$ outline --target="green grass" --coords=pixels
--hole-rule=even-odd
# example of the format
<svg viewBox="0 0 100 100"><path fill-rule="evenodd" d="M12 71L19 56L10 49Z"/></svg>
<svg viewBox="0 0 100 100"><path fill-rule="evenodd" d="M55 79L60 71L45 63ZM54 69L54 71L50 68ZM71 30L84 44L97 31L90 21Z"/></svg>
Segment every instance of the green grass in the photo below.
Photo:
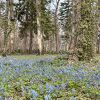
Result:
<svg viewBox="0 0 100 100"><path fill-rule="evenodd" d="M96 55L95 58L97 61L100 61L100 54L98 55Z"/></svg>
<svg viewBox="0 0 100 100"><path fill-rule="evenodd" d="M50 56L49 57L55 56L54 57L58 56L56 55L49 55L45 54L47 55L12 55L12 57L19 59L36 59L44 57L43 58Z"/></svg>

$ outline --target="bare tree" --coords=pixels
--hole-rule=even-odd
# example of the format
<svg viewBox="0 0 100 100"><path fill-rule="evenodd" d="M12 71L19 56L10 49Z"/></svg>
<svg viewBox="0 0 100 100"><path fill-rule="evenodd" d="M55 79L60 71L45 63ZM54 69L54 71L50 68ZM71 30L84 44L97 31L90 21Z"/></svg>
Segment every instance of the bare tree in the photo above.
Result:
<svg viewBox="0 0 100 100"><path fill-rule="evenodd" d="M54 13L54 17L55 29L55 33L56 45L56 51L58 54L60 46L59 40L60 41L59 36L59 32L58 28L59 30L58 25L58 15L59 5L61 0L56 0L56 3L54 5L55 9Z"/></svg>
<svg viewBox="0 0 100 100"><path fill-rule="evenodd" d="M14 15L13 8L13 0L8 0L6 1L7 7L8 11L7 9L8 19L8 28L11 29L11 33L9 33L9 48L10 52L12 52L14 48L14 24L13 19Z"/></svg>

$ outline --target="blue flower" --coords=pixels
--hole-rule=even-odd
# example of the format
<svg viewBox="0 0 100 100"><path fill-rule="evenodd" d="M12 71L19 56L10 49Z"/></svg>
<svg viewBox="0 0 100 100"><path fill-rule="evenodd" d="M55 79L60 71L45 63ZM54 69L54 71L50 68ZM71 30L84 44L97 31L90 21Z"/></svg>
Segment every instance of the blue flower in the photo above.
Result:
<svg viewBox="0 0 100 100"><path fill-rule="evenodd" d="M50 95L45 95L44 99L47 100L51 100L51 99Z"/></svg>
<svg viewBox="0 0 100 100"><path fill-rule="evenodd" d="M3 100L1 96L0 95L0 100Z"/></svg>
<svg viewBox="0 0 100 100"><path fill-rule="evenodd" d="M0 72L1 74L2 70L0 67Z"/></svg>
<svg viewBox="0 0 100 100"><path fill-rule="evenodd" d="M66 84L61 84L62 89L65 89L66 88Z"/></svg>
<svg viewBox="0 0 100 100"><path fill-rule="evenodd" d="M89 97L89 93L87 93L86 96Z"/></svg>
<svg viewBox="0 0 100 100"><path fill-rule="evenodd" d="M53 87L57 90L61 89L60 88L60 87L56 85Z"/></svg>
<svg viewBox="0 0 100 100"><path fill-rule="evenodd" d="M72 95L71 100L76 100L74 96L73 97Z"/></svg>
<svg viewBox="0 0 100 100"><path fill-rule="evenodd" d="M54 90L54 86L52 86L47 83L46 84L46 92L48 93L52 93Z"/></svg>
<svg viewBox="0 0 100 100"><path fill-rule="evenodd" d="M36 91L35 90L31 90L31 96L33 99L37 99L36 98L38 95Z"/></svg>
<svg viewBox="0 0 100 100"><path fill-rule="evenodd" d="M71 90L74 95L76 91L73 87L72 90Z"/></svg>

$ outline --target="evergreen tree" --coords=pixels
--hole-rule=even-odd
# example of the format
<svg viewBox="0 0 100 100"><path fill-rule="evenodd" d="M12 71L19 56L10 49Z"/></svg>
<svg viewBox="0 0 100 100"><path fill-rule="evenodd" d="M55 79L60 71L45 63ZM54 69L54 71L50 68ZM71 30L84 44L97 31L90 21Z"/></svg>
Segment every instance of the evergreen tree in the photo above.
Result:
<svg viewBox="0 0 100 100"><path fill-rule="evenodd" d="M71 27L72 23L71 20L72 22L71 18L72 20L72 4L71 0L65 0L65 1L61 3L60 12L60 18L62 27L65 32L72 32L72 25Z"/></svg>
<svg viewBox="0 0 100 100"><path fill-rule="evenodd" d="M90 0L81 0L81 14L80 29L79 33L80 32L78 43L77 46L78 44L78 56L79 60L91 60L89 59L93 58L93 53L94 55L93 49L94 45L93 47L94 43L93 39L94 41L93 37L94 39L94 33L95 35L94 30L94 16L92 10L92 1Z"/></svg>

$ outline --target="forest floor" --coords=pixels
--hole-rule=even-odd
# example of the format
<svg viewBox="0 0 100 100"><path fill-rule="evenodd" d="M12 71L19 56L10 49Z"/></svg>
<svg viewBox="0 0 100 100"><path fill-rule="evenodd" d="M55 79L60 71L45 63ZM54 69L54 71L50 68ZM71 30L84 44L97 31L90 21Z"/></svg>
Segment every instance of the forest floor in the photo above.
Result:
<svg viewBox="0 0 100 100"><path fill-rule="evenodd" d="M49 57L47 58L56 57L58 55L50 55L46 54L44 55L39 56L41 55L14 55L10 56L18 59L28 59L26 60L30 59L34 59L45 58Z"/></svg>
<svg viewBox="0 0 100 100"><path fill-rule="evenodd" d="M90 63L77 61L70 63L66 60L62 58L64 57L61 55L44 55L40 56L34 55L13 55L11 56L0 58L0 97L1 99L0 100L4 100L4 98L11 100L100 100L100 55L98 55L92 59Z"/></svg>

